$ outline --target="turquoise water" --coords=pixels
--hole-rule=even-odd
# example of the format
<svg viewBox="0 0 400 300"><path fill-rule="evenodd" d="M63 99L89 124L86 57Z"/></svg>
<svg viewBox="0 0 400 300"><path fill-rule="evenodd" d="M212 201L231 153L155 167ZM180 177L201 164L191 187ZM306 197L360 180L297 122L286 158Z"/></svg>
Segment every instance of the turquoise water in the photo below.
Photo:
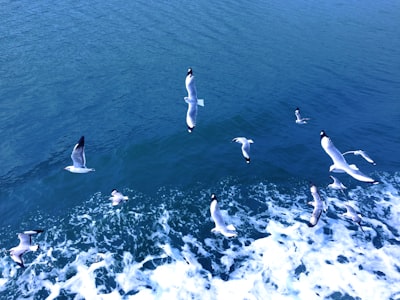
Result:
<svg viewBox="0 0 400 300"><path fill-rule="evenodd" d="M76 3L2 1L0 13L0 113L1 121L0 174L1 244L3 249L9 249L19 243L16 234L24 230L42 228L45 232L33 238L41 250L25 255L26 269L18 268L5 251L0 258L0 294L2 298L69 299L121 298L160 299L367 299L399 299L400 261L399 207L400 131L400 5L395 1L332 1L328 3L313 1L243 1L239 2L137 1L130 3L119 1ZM347 187L345 194L328 189L330 159L321 148L319 134L323 128L341 151L364 149L377 162L375 167L357 156L345 156L365 173L382 183L373 186L360 182L345 174L335 174ZM186 128L185 78L188 67L193 67L199 98L205 98L205 106L198 109L197 126L192 134ZM237 228L238 238L228 239L210 232L214 225L210 217L209 205L212 192L217 195L223 215ZM87 166L97 170L89 174L72 174L62 169L71 163L70 156L73 147L81 135L85 135ZM328 207L315 228L306 225L312 211L309 181L316 183ZM345 203L351 203L363 216L364 235L357 225L342 217ZM230 141L238 135L253 139L250 164L245 163L238 144ZM113 188L117 188L131 199L114 208L108 199ZM303 116L311 118L306 125L295 124L295 107L300 107Z"/></svg>

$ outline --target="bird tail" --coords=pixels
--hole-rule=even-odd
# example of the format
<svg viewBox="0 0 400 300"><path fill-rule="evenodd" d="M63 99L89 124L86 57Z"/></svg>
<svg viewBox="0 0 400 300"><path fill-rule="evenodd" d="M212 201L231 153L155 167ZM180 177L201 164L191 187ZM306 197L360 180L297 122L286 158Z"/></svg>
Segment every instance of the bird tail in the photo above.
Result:
<svg viewBox="0 0 400 300"><path fill-rule="evenodd" d="M32 245L31 247L30 245L30 250L35 252L36 251L39 249L39 245Z"/></svg>
<svg viewBox="0 0 400 300"><path fill-rule="evenodd" d="M233 224L230 224L229 226L228 224L226 228L229 230L236 231L236 229Z"/></svg>
<svg viewBox="0 0 400 300"><path fill-rule="evenodd" d="M204 107L204 99L197 99L197 105Z"/></svg>

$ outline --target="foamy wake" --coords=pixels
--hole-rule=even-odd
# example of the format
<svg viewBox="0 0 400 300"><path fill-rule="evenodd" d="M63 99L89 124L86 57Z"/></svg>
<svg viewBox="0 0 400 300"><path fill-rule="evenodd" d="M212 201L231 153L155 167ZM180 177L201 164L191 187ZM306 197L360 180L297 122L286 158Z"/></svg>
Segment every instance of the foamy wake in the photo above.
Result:
<svg viewBox="0 0 400 300"><path fill-rule="evenodd" d="M239 232L238 238L228 239L210 232L213 226L208 209L210 192L207 190L189 194L176 190L160 190L158 202L142 195L130 196L131 200L115 209L106 200L108 196L99 193L82 206L71 212L62 220L44 219L48 226L46 232L35 238L41 248L38 252L25 254L26 269L18 268L6 254L0 260L0 297L13 299L17 295L28 298L55 299L59 297L82 299L322 299L326 298L343 299L400 299L400 240L399 236L400 214L399 177L382 176L383 185L351 189L346 199L338 192L320 188L322 198L328 203L328 210L313 229L306 225L313 208L306 204L311 198L307 185L285 193L272 184L260 183L245 187L228 182L220 183L218 191L222 212ZM345 201L355 206L363 215L363 233L357 225L342 217ZM16 243L15 233L9 233L7 244Z"/></svg>

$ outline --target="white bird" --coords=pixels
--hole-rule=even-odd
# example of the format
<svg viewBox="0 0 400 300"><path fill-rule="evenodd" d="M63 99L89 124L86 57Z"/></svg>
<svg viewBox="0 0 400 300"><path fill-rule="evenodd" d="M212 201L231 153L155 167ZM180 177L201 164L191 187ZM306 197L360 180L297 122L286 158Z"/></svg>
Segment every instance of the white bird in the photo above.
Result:
<svg viewBox="0 0 400 300"><path fill-rule="evenodd" d="M188 96L183 98L188 105L188 108L186 117L186 121L189 133L190 131L191 133L196 125L197 113L197 105L204 106L204 99L197 99L197 91L194 78L192 69L190 68L189 67L185 81L185 85L188 93Z"/></svg>
<svg viewBox="0 0 400 300"><path fill-rule="evenodd" d="M329 184L328 187L332 189L336 189L341 190L347 189L347 188L340 180L333 176L330 176L330 177L333 181L333 183Z"/></svg>
<svg viewBox="0 0 400 300"><path fill-rule="evenodd" d="M117 190L115 189L113 189L111 193L111 197L108 199L112 201L112 205L115 206L117 205L123 200L127 201L129 199L128 196L125 196Z"/></svg>
<svg viewBox="0 0 400 300"><path fill-rule="evenodd" d="M237 233L235 227L231 224L227 226L224 221L221 213L219 207L215 194L212 194L211 199L210 210L211 216L215 224L215 227L210 231L214 232L218 232L225 236L226 237L233 237L237 236Z"/></svg>
<svg viewBox="0 0 400 300"><path fill-rule="evenodd" d="M339 150L335 147L330 138L326 135L325 131L322 130L320 134L321 138L321 145L325 152L329 155L333 162L333 165L330 166L330 172L345 172L357 180L369 183L378 184L379 182L369 177L364 174L354 165L349 165Z"/></svg>
<svg viewBox="0 0 400 300"><path fill-rule="evenodd" d="M347 204L345 204L346 210L347 210L346 213L343 214L343 216L349 218L360 226L361 229L364 233L364 231L361 225L362 217L359 213L358 215L357 213L353 207Z"/></svg>
<svg viewBox="0 0 400 300"><path fill-rule="evenodd" d="M354 151L348 151L342 154L342 155L351 154L351 153L355 155L359 155L363 157L365 160L371 164L376 165L376 164L365 151L361 150L356 150Z"/></svg>
<svg viewBox="0 0 400 300"><path fill-rule="evenodd" d="M73 173L87 173L93 171L95 171L95 169L86 167L86 160L84 148L84 136L82 136L74 147L72 152L71 157L73 164L74 165L65 167L65 170L69 171Z"/></svg>
<svg viewBox="0 0 400 300"><path fill-rule="evenodd" d="M255 142L251 139L248 139L244 137L237 137L232 140L232 141L243 144L242 145L241 148L243 156L248 164L249 162L250 164L250 144Z"/></svg>
<svg viewBox="0 0 400 300"><path fill-rule="evenodd" d="M316 186L312 184L310 188L311 193L313 198L313 202L308 202L308 204L314 206L314 208L308 225L309 227L313 227L317 224L320 217L324 208L324 206L319 194Z"/></svg>
<svg viewBox="0 0 400 300"><path fill-rule="evenodd" d="M310 121L310 118L302 118L300 113L300 109L297 107L295 111L296 121L294 121L298 124L306 124L309 119Z"/></svg>
<svg viewBox="0 0 400 300"><path fill-rule="evenodd" d="M23 262L22 257L26 252L31 251L36 251L40 248L39 247L38 245L32 245L31 242L31 236L35 234L43 232L43 230L29 230L31 231L27 231L18 234L18 237L20 241L19 245L10 249L9 251L12 259L21 267L25 267Z"/></svg>

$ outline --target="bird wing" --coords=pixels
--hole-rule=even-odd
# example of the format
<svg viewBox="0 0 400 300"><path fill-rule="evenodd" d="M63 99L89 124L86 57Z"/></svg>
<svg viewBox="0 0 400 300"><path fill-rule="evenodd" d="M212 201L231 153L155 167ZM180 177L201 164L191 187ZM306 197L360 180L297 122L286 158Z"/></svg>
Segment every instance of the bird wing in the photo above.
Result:
<svg viewBox="0 0 400 300"><path fill-rule="evenodd" d="M244 137L237 137L235 138L231 141L243 144L247 142L247 139Z"/></svg>
<svg viewBox="0 0 400 300"><path fill-rule="evenodd" d="M364 182L371 183L375 184L378 183L377 181L361 172L360 170L352 168L350 166L344 169L344 170L347 174L351 176L357 180Z"/></svg>
<svg viewBox="0 0 400 300"><path fill-rule="evenodd" d="M27 251L21 251L15 250L11 252L11 256L12 260L18 264L19 266L24 267L24 262L23 264L22 255Z"/></svg>
<svg viewBox="0 0 400 300"><path fill-rule="evenodd" d="M300 110L295 110L295 115L297 120L300 121L301 119L301 115L299 111Z"/></svg>
<svg viewBox="0 0 400 300"><path fill-rule="evenodd" d="M360 155L368 162L374 165L376 164L372 158L364 151L362 150L357 150L359 151L355 151L355 152L356 155Z"/></svg>
<svg viewBox="0 0 400 300"><path fill-rule="evenodd" d="M329 137L326 136L321 139L321 146L330 157L332 160L336 168L341 169L348 165L348 164L344 157L340 152L334 145Z"/></svg>
<svg viewBox="0 0 400 300"><path fill-rule="evenodd" d="M197 99L197 92L195 83L194 78L194 76L190 75L189 75L186 77L185 84L188 94L188 98L195 99Z"/></svg>
<svg viewBox="0 0 400 300"><path fill-rule="evenodd" d="M84 140L82 136L81 138L74 148L71 155L71 158L73 162L73 166L79 168L84 168L86 165L86 160L84 150Z"/></svg>
<svg viewBox="0 0 400 300"><path fill-rule="evenodd" d="M314 208L311 217L310 216L309 226L312 227L316 225L322 213L323 209L323 203L321 199L317 189L315 185L312 185L310 188L311 193L314 201L310 203L314 206Z"/></svg>
<svg viewBox="0 0 400 300"><path fill-rule="evenodd" d="M23 233L19 233L18 236L18 237L20 241L19 247L29 247L31 244L31 235Z"/></svg>
<svg viewBox="0 0 400 300"><path fill-rule="evenodd" d="M226 227L226 225L224 221L218 204L216 200L213 200L210 206L210 210L211 216L215 224L215 227L219 229L227 228Z"/></svg>
<svg viewBox="0 0 400 300"><path fill-rule="evenodd" d="M310 218L309 225L310 227L314 227L317 224L320 217L322 213L322 207L315 206L313 210L312 214Z"/></svg>

